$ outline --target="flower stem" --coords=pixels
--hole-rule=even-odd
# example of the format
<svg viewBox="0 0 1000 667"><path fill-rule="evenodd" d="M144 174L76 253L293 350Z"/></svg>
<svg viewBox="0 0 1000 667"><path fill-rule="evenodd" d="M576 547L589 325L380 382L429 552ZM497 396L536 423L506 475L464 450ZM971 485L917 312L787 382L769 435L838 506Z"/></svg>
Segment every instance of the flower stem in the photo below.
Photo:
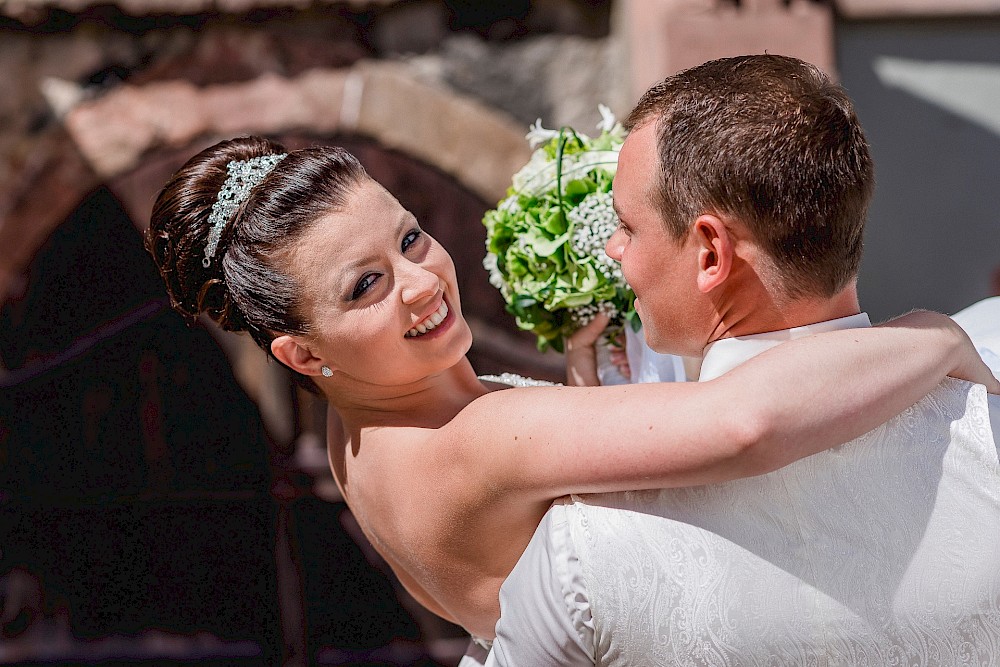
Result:
<svg viewBox="0 0 1000 667"><path fill-rule="evenodd" d="M562 178L563 157L564 149L569 137L566 134L567 127L564 126L560 128L556 152L556 188L557 200L561 216L568 222L566 207L563 199Z"/></svg>

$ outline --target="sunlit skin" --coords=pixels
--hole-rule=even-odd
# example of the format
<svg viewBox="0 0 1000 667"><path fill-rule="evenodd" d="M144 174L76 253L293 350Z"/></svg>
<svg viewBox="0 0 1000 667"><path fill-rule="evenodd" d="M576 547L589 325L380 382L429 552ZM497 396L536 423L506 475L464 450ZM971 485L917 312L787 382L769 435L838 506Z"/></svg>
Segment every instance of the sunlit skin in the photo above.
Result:
<svg viewBox="0 0 1000 667"><path fill-rule="evenodd" d="M312 328L306 335L277 335L271 349L280 361L315 380L336 413L327 439L333 476L363 531L414 597L430 610L488 639L500 614L498 592L553 500L567 494L705 484L760 473L860 435L916 401L950 371L982 374L982 362L949 319L926 314L908 327L861 332L867 346L840 332L785 344L713 382L592 387L531 388L501 391L480 382L465 356L473 339L463 316L452 259L382 187L367 179L349 193L345 206L313 224L281 261L302 290L302 313ZM821 353L837 362L797 383L798 391L774 399L756 388L789 384ZM427 334L414 338L407 333L439 309L446 302L449 315ZM828 389L857 376L859 367L869 374L860 391L845 395ZM705 405L731 405L724 415L712 415ZM597 337L593 326L578 335Z"/></svg>
<svg viewBox="0 0 1000 667"><path fill-rule="evenodd" d="M606 245L607 255L620 262L624 276L636 294L636 304L649 346L659 351L699 357L707 345L722 338L786 329L860 313L855 281L830 298L791 298L786 295L782 278L744 225L717 212L706 211L691 221L686 234L678 240L669 234L653 197L661 169L656 145L657 135L655 122L648 122L633 130L623 144L613 185L614 205L621 223Z"/></svg>
<svg viewBox="0 0 1000 667"><path fill-rule="evenodd" d="M368 179L352 194L343 210L332 213L310 230L287 258L289 272L305 290L304 307L314 329L304 337L280 337L275 342L277 357L286 356L300 371L316 377L324 364L334 372L331 378L317 377L337 414L331 423L344 425L344 430L328 433L333 476L365 533L417 600L446 619L469 616L437 603L435 597L472 599L471 605L497 607L497 588L520 553L517 540L479 539L481 553L461 539L465 515L472 516L481 508L469 497L461 508L454 479L441 479L459 454L442 438L427 446L428 434L450 423L463 408L492 389L480 382L465 356L473 339L463 315L452 258L383 187ZM449 309L447 318L425 335L411 338L407 333L445 302ZM449 541L462 547L454 553L444 553L436 534L453 535ZM449 574L428 571L425 562L435 562ZM534 507L535 525L546 509L543 502ZM485 593L465 581L483 582ZM480 564L473 575L467 563L471 560Z"/></svg>

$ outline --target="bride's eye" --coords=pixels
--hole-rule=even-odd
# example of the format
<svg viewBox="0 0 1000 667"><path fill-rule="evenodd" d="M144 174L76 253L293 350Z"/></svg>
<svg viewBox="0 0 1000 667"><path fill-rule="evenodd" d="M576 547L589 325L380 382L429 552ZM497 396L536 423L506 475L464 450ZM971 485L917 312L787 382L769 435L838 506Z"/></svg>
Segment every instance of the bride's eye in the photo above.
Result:
<svg viewBox="0 0 1000 667"><path fill-rule="evenodd" d="M352 300L359 298L375 284L379 278L381 274L373 273L365 275L357 284L355 287L351 297Z"/></svg>
<svg viewBox="0 0 1000 667"><path fill-rule="evenodd" d="M422 232L419 230L413 230L404 237L401 245L401 249L404 253L422 236Z"/></svg>

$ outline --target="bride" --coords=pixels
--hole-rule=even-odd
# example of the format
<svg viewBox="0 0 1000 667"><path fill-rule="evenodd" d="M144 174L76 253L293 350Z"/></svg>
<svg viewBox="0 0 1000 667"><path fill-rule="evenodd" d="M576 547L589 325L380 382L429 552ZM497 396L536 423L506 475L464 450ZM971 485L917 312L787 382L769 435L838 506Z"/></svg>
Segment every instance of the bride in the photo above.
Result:
<svg viewBox="0 0 1000 667"><path fill-rule="evenodd" d="M364 532L414 597L430 610L480 636L491 638L499 615L498 592L552 501L567 494L705 484L763 473L865 433L917 401L947 375L997 385L962 331L945 316L918 312L873 329L834 332L786 343L713 381L594 387L530 386L514 389L479 379L465 356L473 337L463 317L452 258L387 191L369 177L354 157L338 148L312 148L291 152L265 139L249 137L219 143L195 156L167 183L155 203L147 241L175 308L190 318L206 313L227 330L247 332L262 348L324 394L342 427L328 435L333 476ZM579 355L596 336L595 325L569 342ZM818 371L809 361L818 356L838 360ZM849 381L859 392L835 391Z"/></svg>

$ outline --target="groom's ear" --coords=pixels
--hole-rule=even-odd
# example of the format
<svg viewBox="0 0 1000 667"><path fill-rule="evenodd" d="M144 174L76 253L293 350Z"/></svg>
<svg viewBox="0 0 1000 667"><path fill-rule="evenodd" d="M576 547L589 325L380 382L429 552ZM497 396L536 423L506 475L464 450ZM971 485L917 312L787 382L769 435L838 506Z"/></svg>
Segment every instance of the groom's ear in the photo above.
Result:
<svg viewBox="0 0 1000 667"><path fill-rule="evenodd" d="M720 217L710 214L703 214L696 219L691 229L698 251L697 259L698 263L697 284L700 292L707 293L723 284L730 274L734 257L734 240L728 228Z"/></svg>

